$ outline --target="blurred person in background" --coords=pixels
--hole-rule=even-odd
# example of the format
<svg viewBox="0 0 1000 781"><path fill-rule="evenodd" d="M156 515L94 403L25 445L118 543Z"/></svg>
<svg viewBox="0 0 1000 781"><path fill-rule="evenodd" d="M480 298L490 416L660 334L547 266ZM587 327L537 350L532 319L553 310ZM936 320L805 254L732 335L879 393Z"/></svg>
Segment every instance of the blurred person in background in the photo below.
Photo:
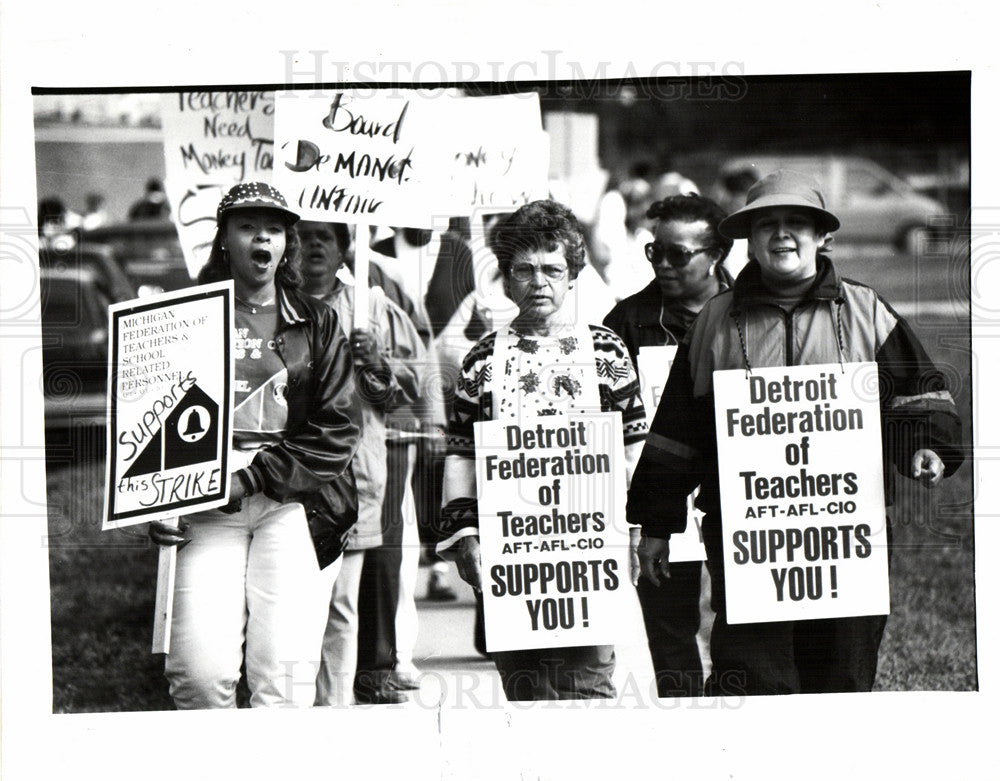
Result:
<svg viewBox="0 0 1000 781"><path fill-rule="evenodd" d="M589 324L564 302L586 260L582 230L572 212L554 201L535 201L524 206L497 226L492 243L509 297L520 310L510 325L487 335L470 351L462 368L449 421L440 552L456 560L461 577L474 588L481 600L482 580L479 544L473 425L476 421L505 420L544 414L566 415L571 411L621 411L623 424L627 479L645 437L646 423L636 374L622 341L605 327ZM613 697L614 647L609 645L504 651L492 653L508 700L588 699ZM527 382L532 375L551 378L552 384ZM512 364L517 368L508 372L497 368ZM576 390L571 393L560 391L568 386Z"/></svg>
<svg viewBox="0 0 1000 781"><path fill-rule="evenodd" d="M149 534L159 545L178 545L170 651L164 664L170 693L178 709L236 707L236 690L244 660L251 706L313 706L317 663L328 618L331 589L349 531L357 519L357 493L351 465L360 438L352 356L335 312L300 291L299 244L294 225L298 218L278 191L264 182L245 182L235 186L219 201L216 232L209 259L197 278L200 284L232 279L235 300L234 345L235 356L232 467L229 505L183 517L178 527L151 522Z"/></svg>
<svg viewBox="0 0 1000 781"><path fill-rule="evenodd" d="M418 672L411 658L418 631L415 592L419 564L430 564L432 570L428 581L426 598L434 600L455 600L458 596L448 583L448 564L433 553L433 533L430 526L439 511L439 505L430 510L423 503L430 501L427 496L440 498L440 492L422 478L428 465L443 461L445 414L445 399L438 386L439 358L433 341L431 328L422 310L393 274L386 271L383 264L392 263L391 259L378 255L369 261L369 287L380 287L391 303L403 311L416 330L425 349L425 365L421 374L424 381L419 400L414 403L402 403L393 410L386 422L391 438L410 440L410 449L416 448L416 461L413 478L404 491L402 504L404 541L400 576L399 601L396 613L396 667L391 678L393 684L405 689L416 688L415 678ZM343 271L337 273L354 280L354 255L350 229L336 231L343 258ZM410 527L414 525L421 544L409 539L414 530Z"/></svg>
<svg viewBox="0 0 1000 781"><path fill-rule="evenodd" d="M637 239L644 244L649 239L645 234L642 216L648 206L652 189L649 180L651 165L646 161L640 161L632 166L627 176L616 182L614 176L599 201L593 225L589 233L590 262L607 286L613 299L617 301L641 288L650 278L648 266L634 250Z"/></svg>
<svg viewBox="0 0 1000 781"><path fill-rule="evenodd" d="M368 704L403 702L406 696L389 686L396 659L396 617L399 598L402 549L401 491L410 473L407 463L407 443L393 436L386 422L394 409L417 400L420 392L420 373L426 369L424 347L411 321L377 286L368 289L368 328L354 328L354 279L342 268L350 246L350 233L346 224L302 221L297 228L301 244L303 291L331 306L350 345L356 385L361 402L361 442L352 464L358 488L359 522L351 529L339 573L333 585L316 691L316 705L348 705L353 699Z"/></svg>
<svg viewBox="0 0 1000 781"><path fill-rule="evenodd" d="M726 213L733 213L739 209L745 204L748 190L760 179L760 175L756 168L748 167L724 173L712 189L713 196L719 203ZM733 239L733 248L725 262L727 269L732 276L737 276L748 260L749 245L745 238Z"/></svg>
<svg viewBox="0 0 1000 781"><path fill-rule="evenodd" d="M106 208L106 201L103 195L95 192L91 192L86 195L85 202L85 212L81 219L81 228L86 231L92 230L102 226L108 222L109 218Z"/></svg>
<svg viewBox="0 0 1000 781"><path fill-rule="evenodd" d="M37 215L38 234L40 241L40 248L65 251L75 246L77 238L73 231L80 226L80 216L68 209L62 199L57 197L47 197L40 200L38 204Z"/></svg>
<svg viewBox="0 0 1000 781"><path fill-rule="evenodd" d="M712 671L705 688L709 696L870 691L873 685L886 615L810 620L731 624L727 621L713 382L713 371L855 362L876 362L879 376L886 506L891 505L894 471L932 487L962 464L961 424L943 374L936 369L908 324L869 287L839 278L827 253L832 234L840 225L814 179L794 171L777 171L752 186L742 207L718 225L723 236L748 239L750 260L731 287L708 301L680 345L627 497L628 522L643 526L639 554L643 575L656 587L672 576L668 539L687 524L687 496L700 484L697 506L705 514L702 526L716 615L711 638Z"/></svg>
<svg viewBox="0 0 1000 781"><path fill-rule="evenodd" d="M372 247L373 251L396 262L381 260L380 265L399 281L405 291L417 304L420 311L431 327L433 336L437 336L447 324L463 299L473 290L475 285L472 254L467 241L459 234L449 231L435 231L428 228L394 228L393 236L376 242Z"/></svg>
<svg viewBox="0 0 1000 781"><path fill-rule="evenodd" d="M144 194L140 199L133 203L129 210L128 215L129 221L144 220L165 220L170 218L170 208L162 182L158 178L154 177L147 180Z"/></svg>
<svg viewBox="0 0 1000 781"><path fill-rule="evenodd" d="M410 227L394 227L392 236L373 243L372 250L382 256L373 259L373 264L380 267L399 283L403 291L415 304L419 319L429 325L431 359L437 366L435 373L440 376L443 386L438 396L438 410L426 409L412 484L416 504L421 538L428 546L422 557L432 565L425 598L436 601L454 601L458 596L449 581L449 566L433 552L434 532L440 510L443 475L444 427L448 412L447 406L454 377L448 374L449 336L446 332L462 303L475 290L475 276L472 252L468 242L459 232L450 229L444 231Z"/></svg>
<svg viewBox="0 0 1000 781"><path fill-rule="evenodd" d="M657 367L645 366L640 353L643 347L678 344L707 301L733 284L723 264L733 240L720 234L717 227L727 214L713 201L694 195L673 195L652 204L645 215L655 222L655 234L643 250L656 278L641 291L619 302L604 319L604 325L620 336L637 368L643 388L658 374ZM645 624L648 645L656 677L658 697L701 696L704 684L700 652L696 638L700 625L701 561L687 561L671 564L671 577L658 587L645 577L639 579L637 589ZM655 409L646 409L650 422ZM693 524L690 512L686 523Z"/></svg>
<svg viewBox="0 0 1000 781"><path fill-rule="evenodd" d="M643 255L643 247L654 238L648 226L647 212L652 203L677 195L700 192L694 182L676 171L670 170L670 159L665 158L660 169L667 172L658 175L654 174L652 165L646 160L633 165L628 177L615 186L609 188L601 199L591 237L593 262L610 289L617 302L638 291L650 282L652 275Z"/></svg>

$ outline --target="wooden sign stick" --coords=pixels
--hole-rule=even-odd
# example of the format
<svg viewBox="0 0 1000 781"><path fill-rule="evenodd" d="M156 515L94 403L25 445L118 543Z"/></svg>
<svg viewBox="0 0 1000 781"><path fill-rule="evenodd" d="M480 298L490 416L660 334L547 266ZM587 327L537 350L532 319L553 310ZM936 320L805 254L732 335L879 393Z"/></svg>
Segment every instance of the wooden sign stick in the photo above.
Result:
<svg viewBox="0 0 1000 781"><path fill-rule="evenodd" d="M368 305L369 289L370 243L371 236L370 226L366 223L356 224L354 270L355 283L354 300L353 329L370 329Z"/></svg>
<svg viewBox="0 0 1000 781"><path fill-rule="evenodd" d="M170 633L172 617L176 567L177 545L159 546L159 553L152 648L152 653L169 653L170 647ZM162 523L173 526L178 526L178 517L164 519Z"/></svg>

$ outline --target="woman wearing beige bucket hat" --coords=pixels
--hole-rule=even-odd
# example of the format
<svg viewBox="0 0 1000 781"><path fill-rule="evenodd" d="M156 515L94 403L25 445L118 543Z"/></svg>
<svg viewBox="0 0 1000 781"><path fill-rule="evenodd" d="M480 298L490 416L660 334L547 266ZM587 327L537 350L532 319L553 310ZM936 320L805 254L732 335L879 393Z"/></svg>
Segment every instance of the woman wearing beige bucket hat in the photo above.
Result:
<svg viewBox="0 0 1000 781"><path fill-rule="evenodd" d="M840 220L828 210L818 184L803 173L781 170L762 179L749 190L746 205L719 224L720 232L732 238L748 238L750 260L731 287L708 302L680 346L628 494L628 522L643 526L640 558L644 576L656 584L669 575L669 536L685 527L687 495L700 483L699 508L706 514L702 526L712 584L712 605L717 613L711 640L712 673L705 687L709 696L870 690L874 682L878 650L887 618L883 615L800 621L731 624L727 623L713 381L714 371L875 361L879 375L886 505L891 501L893 470L931 486L955 471L963 460L960 421L943 375L936 369L907 323L869 287L838 277L827 253Z"/></svg>

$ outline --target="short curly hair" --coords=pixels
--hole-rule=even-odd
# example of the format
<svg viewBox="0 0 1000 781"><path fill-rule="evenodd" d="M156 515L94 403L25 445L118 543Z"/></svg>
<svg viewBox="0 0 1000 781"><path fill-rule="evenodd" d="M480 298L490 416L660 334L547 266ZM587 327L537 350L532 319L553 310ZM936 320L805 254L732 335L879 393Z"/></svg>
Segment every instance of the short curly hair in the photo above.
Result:
<svg viewBox="0 0 1000 781"><path fill-rule="evenodd" d="M723 250L722 259L727 257L733 245L733 239L725 236L719 232L719 225L728 215L714 200L695 194L684 194L670 197L655 202L647 209L646 218L662 221L706 222L715 238L717 246Z"/></svg>
<svg viewBox="0 0 1000 781"><path fill-rule="evenodd" d="M526 204L512 214L502 219L493 230L491 238L491 247L498 260L498 266L504 277L508 277L514 258L537 252L552 252L562 249L568 266L570 279L575 279L585 266L585 249L583 229L572 211L564 205L551 200L540 200Z"/></svg>

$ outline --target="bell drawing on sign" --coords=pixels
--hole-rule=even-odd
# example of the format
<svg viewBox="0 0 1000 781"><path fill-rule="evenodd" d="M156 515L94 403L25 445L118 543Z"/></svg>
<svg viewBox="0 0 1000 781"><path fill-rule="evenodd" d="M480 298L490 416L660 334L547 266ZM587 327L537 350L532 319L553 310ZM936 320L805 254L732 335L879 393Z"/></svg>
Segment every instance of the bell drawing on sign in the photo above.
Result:
<svg viewBox="0 0 1000 781"><path fill-rule="evenodd" d="M199 413L199 409L196 407L191 409L188 417L188 421L182 436L185 440L197 438L196 436L205 433L202 427Z"/></svg>
<svg viewBox="0 0 1000 781"><path fill-rule="evenodd" d="M130 477L216 460L219 456L219 405L195 383L179 401L164 421L163 427L152 436L149 442L123 476Z"/></svg>

